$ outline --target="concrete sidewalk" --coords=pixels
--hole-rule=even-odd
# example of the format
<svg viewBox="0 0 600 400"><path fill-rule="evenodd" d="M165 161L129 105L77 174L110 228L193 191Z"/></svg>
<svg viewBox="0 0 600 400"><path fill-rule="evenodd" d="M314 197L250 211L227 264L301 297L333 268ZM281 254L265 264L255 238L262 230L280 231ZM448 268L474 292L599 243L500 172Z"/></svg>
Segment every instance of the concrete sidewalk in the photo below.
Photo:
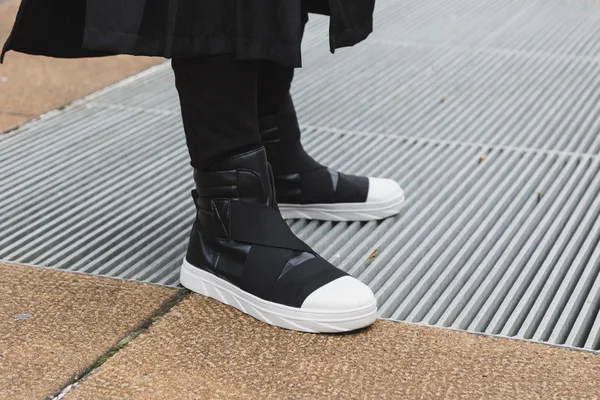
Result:
<svg viewBox="0 0 600 400"><path fill-rule="evenodd" d="M481 398L491 399L576 398L591 398L599 396L600 358L588 354L521 342L505 340L391 322L378 322L371 328L358 333L342 335L315 335L293 332L267 326L230 308L200 296L193 295L185 299L152 328L96 371L77 388L69 398L78 399L103 398L228 399L232 398L265 399L315 399L324 398L357 399L387 398L391 399L438 398L450 399Z"/></svg>
<svg viewBox="0 0 600 400"><path fill-rule="evenodd" d="M329 398L352 399L379 398L402 399L407 398L488 399L600 398L600 357L588 353L512 340L499 339L427 327L380 321L371 328L354 334L334 335L304 334L267 326L233 309L201 296L149 285L21 266L0 265L0 351L0 399L15 399L53 397L61 391L65 399L208 399Z"/></svg>
<svg viewBox="0 0 600 400"><path fill-rule="evenodd" d="M149 319L176 298L179 292L173 289L110 279L96 278L84 275L9 264L0 264L0 359L0 399L38 399L57 394L65 384L77 379L122 340L148 323Z"/></svg>

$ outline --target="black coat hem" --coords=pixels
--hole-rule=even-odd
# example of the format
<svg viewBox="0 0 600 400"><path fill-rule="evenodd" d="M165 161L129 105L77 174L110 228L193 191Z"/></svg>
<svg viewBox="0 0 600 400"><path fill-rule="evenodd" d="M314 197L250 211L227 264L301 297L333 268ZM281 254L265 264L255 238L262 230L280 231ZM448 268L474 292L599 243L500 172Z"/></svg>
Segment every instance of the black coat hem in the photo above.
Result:
<svg viewBox="0 0 600 400"><path fill-rule="evenodd" d="M94 43L94 49L88 48L87 51L99 51L108 54L124 54L150 56L157 56L169 58L189 58L225 54L234 54L237 59L267 59L292 67L301 67L301 53L298 45L273 44L269 45L259 39L251 38L238 38L234 41L227 35L184 37L173 37L167 51L163 46L157 46L156 40L146 40L138 35L121 32L100 31L92 27L86 27L84 31L83 48L87 47L85 43Z"/></svg>
<svg viewBox="0 0 600 400"><path fill-rule="evenodd" d="M351 47L364 40L373 32L373 25L372 21L361 29L348 29L344 31L336 33L330 33L330 49L331 53L335 53L335 49L346 47Z"/></svg>
<svg viewBox="0 0 600 400"><path fill-rule="evenodd" d="M98 26L86 19L87 7L91 5L100 6L104 0L62 0L56 4L53 0L22 0L11 34L0 54L0 63L4 61L5 53L10 50L28 54L62 58L96 57L120 54L129 54L138 56L187 57L199 57L207 55L231 54L240 59L268 59L287 66L301 67L301 28L296 32L296 12L300 13L300 17L305 23L307 10L331 15L329 44L332 54L337 48L353 46L368 37L373 28L372 15L375 0L295 0L289 3L289 7L276 8L280 14L274 15L274 8L266 8L263 13L260 8L249 8L249 13L239 13L247 9L231 10L238 13L229 24L219 25L221 20L216 20L214 27L210 19L201 20L194 29L189 29L187 24L194 22L183 17L178 25L176 20L166 24L160 7L141 7L150 0L135 0L129 8L115 8L111 11L126 22L118 22L120 18L108 21L100 14ZM141 24L137 32L127 32L137 23ZM196 5L195 0L176 0L182 2L187 1ZM275 23L272 18L280 18L280 24ZM113 6L118 6L118 0L112 0ZM298 9L298 1L301 1L302 10ZM223 14L229 11L218 9ZM177 31L181 36L173 36Z"/></svg>
<svg viewBox="0 0 600 400"><path fill-rule="evenodd" d="M20 40L13 44L12 35L6 42L0 54L0 65L4 62L5 54L11 50L27 54L63 58L100 57L121 54L165 57L165 53L157 49L153 51L135 51L124 46L122 52L119 48L115 51L113 43L130 43L133 35L120 32L114 32L107 37L105 32L96 32L91 28L86 28L85 33L86 37L94 38L99 45L97 49L82 48L75 51L72 47L60 47L55 43L51 46L39 42L37 37L19 36ZM280 63L295 67L301 67L301 55L295 45L284 46L270 46L270 49L255 40L248 39L238 41L236 56L241 59L253 59L257 53L263 56L258 58L278 60ZM333 54L337 48L350 47L367 38L373 31L372 23L360 30L352 29L330 35L330 50ZM189 46L183 42L193 42L184 38L179 38L171 53L167 58L174 57L190 58L195 56L189 53ZM232 46L223 42L216 41L210 46L210 54L216 55L232 52ZM112 51L102 51L102 41L106 41L106 46ZM199 50L198 54L207 55Z"/></svg>
<svg viewBox="0 0 600 400"><path fill-rule="evenodd" d="M11 36L5 43L0 54L0 64L4 63L5 56L8 51L14 51L30 55L69 59L80 58L104 57L116 54L82 48L75 52L72 47L68 46L62 47L53 42L51 47L44 42L40 42L38 36L32 36L20 35L17 41Z"/></svg>

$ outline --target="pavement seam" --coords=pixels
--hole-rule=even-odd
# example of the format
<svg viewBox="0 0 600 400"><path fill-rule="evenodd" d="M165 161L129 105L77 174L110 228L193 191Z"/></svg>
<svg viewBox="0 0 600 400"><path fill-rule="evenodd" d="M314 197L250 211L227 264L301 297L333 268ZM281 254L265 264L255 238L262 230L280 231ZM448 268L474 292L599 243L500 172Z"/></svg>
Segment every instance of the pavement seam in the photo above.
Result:
<svg viewBox="0 0 600 400"><path fill-rule="evenodd" d="M152 78L157 73L170 69L171 65L170 59L162 62L148 68L140 72L108 85L94 92L73 101L72 107L90 102L99 97L135 82L148 78Z"/></svg>
<svg viewBox="0 0 600 400"><path fill-rule="evenodd" d="M0 115L5 115L21 117L32 118L37 116L39 114L32 114L17 112L8 111L4 111L0 110Z"/></svg>
<svg viewBox="0 0 600 400"><path fill-rule="evenodd" d="M600 155L594 153L574 152L541 148L522 146L513 146L480 142L453 140L448 140L397 134L382 132L375 132L363 130L352 130L340 128L329 127L324 125L300 123L301 129L311 129L319 132L315 134L332 133L356 136L381 138L405 141L412 141L422 143L446 145L455 145L471 147L480 147L489 149L489 151L495 150L506 151L516 151L531 154L536 154L540 153L555 156L574 157L578 158L582 157L588 159L600 159ZM140 112L168 116L179 116L178 112L149 108L131 106L116 104L110 104L98 102L90 102L83 105L88 109L98 108Z"/></svg>
<svg viewBox="0 0 600 400"><path fill-rule="evenodd" d="M514 336L510 336L501 334L495 334L470 330L465 330L448 326L438 325L429 325L425 323L393 319L394 318L378 317L378 321L385 321L393 323L402 324L425 328L438 329L453 332L497 339L506 340L511 340L529 344L547 346L559 349L585 353L600 356L600 350L596 350L582 347L577 347L565 344L559 344L550 342L546 342Z"/></svg>
<svg viewBox="0 0 600 400"><path fill-rule="evenodd" d="M472 45L454 44L422 43L415 41L394 40L374 38L372 42L398 47L411 48L419 50L428 49L441 50L456 49L468 52L505 56L523 57L561 62L567 61L581 63L591 63L595 64L600 63L600 57L596 56L589 56L573 55L565 53L554 54L549 52L506 49L494 47Z"/></svg>
<svg viewBox="0 0 600 400"><path fill-rule="evenodd" d="M59 400L63 399L74 389L84 382L88 376L101 367L107 361L113 357L119 352L125 348L140 335L148 331L155 323L159 321L183 300L192 293L187 290L182 288L177 290L177 293L164 302L154 313L140 324L131 332L122 339L101 356L79 375L74 377L65 383L57 392L58 394L47 396L46 399L53 400Z"/></svg>
<svg viewBox="0 0 600 400"><path fill-rule="evenodd" d="M302 128L316 130L331 133L356 136L384 138L395 140L408 141L432 144L447 145L454 145L472 147L480 147L489 149L489 153L493 150L508 151L513 151L536 154L540 153L549 155L580 158L581 157L594 160L600 158L600 154L592 153L574 152L550 149L521 146L513 146L470 141L450 140L395 134L382 132L374 132L362 130L351 130L340 128L335 128L322 125L300 124Z"/></svg>

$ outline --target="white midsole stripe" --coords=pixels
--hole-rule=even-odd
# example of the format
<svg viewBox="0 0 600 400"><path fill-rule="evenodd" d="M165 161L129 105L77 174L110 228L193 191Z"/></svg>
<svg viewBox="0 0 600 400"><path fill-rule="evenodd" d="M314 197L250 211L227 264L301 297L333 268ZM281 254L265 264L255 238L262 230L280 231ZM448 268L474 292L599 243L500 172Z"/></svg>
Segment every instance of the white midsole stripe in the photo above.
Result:
<svg viewBox="0 0 600 400"><path fill-rule="evenodd" d="M280 317L293 319L295 321L312 321L332 323L333 322L349 322L376 313L377 306L376 302L352 309L343 311L337 310L318 310L312 309L308 310L279 304L267 301L244 291L232 284L210 273L195 267L184 260L181 272L181 282L183 286L195 292L212 297L209 293L202 293L206 290L200 286L204 285L208 285L221 291L226 292L241 301L250 305L263 313L276 315Z"/></svg>

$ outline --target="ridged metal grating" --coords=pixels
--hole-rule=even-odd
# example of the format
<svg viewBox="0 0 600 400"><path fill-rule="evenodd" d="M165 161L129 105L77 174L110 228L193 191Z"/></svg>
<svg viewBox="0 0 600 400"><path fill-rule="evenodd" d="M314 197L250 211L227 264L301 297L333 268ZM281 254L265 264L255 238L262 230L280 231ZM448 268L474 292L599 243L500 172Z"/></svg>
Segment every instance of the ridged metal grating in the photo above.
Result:
<svg viewBox="0 0 600 400"><path fill-rule="evenodd" d="M320 161L345 172L389 177L402 182L408 201L400 216L380 222L346 223L290 221L292 229L329 260L371 286L379 298L381 317L596 350L600 349L600 5L591 1L379 0L376 18L376 32L367 43L329 55L326 42L327 20L317 17L310 25L304 45L305 68L298 71L293 91L303 126L305 147ZM177 286L178 274L194 212L189 193L192 183L172 74L166 63L77 102L63 111L54 111L0 138L0 259L10 261Z"/></svg>

